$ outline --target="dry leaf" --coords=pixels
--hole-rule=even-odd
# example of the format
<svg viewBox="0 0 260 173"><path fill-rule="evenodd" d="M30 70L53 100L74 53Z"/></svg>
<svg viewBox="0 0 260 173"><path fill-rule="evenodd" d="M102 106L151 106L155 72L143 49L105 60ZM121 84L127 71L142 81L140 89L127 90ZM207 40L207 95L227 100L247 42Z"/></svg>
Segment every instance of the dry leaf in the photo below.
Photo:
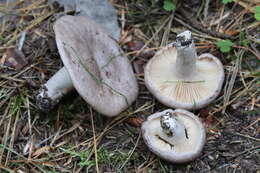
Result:
<svg viewBox="0 0 260 173"><path fill-rule="evenodd" d="M139 117L135 117L133 118L129 118L125 121L130 125L136 127L141 127L141 126L144 121L145 120Z"/></svg>
<svg viewBox="0 0 260 173"><path fill-rule="evenodd" d="M132 51L137 51L141 49L144 45L145 44L141 41L137 40L134 40L127 43L128 48Z"/></svg>
<svg viewBox="0 0 260 173"><path fill-rule="evenodd" d="M201 109L200 112L200 117L201 117L206 128L210 128L212 125L213 121L213 117L209 112L207 109Z"/></svg>
<svg viewBox="0 0 260 173"><path fill-rule="evenodd" d="M141 50L145 44L143 44L145 43L139 40L133 40L129 42L127 42L127 47L128 45L129 50L134 51L138 51L140 52L137 52L137 54L138 56L146 59L151 57L154 56L155 52L153 49L147 48L146 48L141 51L138 50Z"/></svg>
<svg viewBox="0 0 260 173"><path fill-rule="evenodd" d="M40 156L41 155L49 152L51 148L50 146L46 146L42 147L36 150L32 155L34 158Z"/></svg>
<svg viewBox="0 0 260 173"><path fill-rule="evenodd" d="M129 31L127 30L122 30L121 33L121 35L119 43L122 45L126 44L131 41L132 41L133 38L132 35L129 35Z"/></svg>
<svg viewBox="0 0 260 173"><path fill-rule="evenodd" d="M28 62L25 57L23 53L19 50L14 48L8 48L4 54L1 60L0 59L0 63L6 66L14 68L17 70L21 69L22 68L26 65L28 64Z"/></svg>
<svg viewBox="0 0 260 173"><path fill-rule="evenodd" d="M24 127L23 127L21 131L24 136L28 133L29 129L29 126L28 121Z"/></svg>
<svg viewBox="0 0 260 173"><path fill-rule="evenodd" d="M27 142L24 148L23 149L23 155L28 155L29 154L30 155L35 149L36 148L35 143L35 138L33 134L32 136Z"/></svg>
<svg viewBox="0 0 260 173"><path fill-rule="evenodd" d="M47 162L42 162L42 165L55 168L57 167L57 164L53 163L54 162L45 161Z"/></svg>
<svg viewBox="0 0 260 173"><path fill-rule="evenodd" d="M154 56L155 52L154 50L150 48L147 48L142 51L141 52L140 54L139 52L139 56L146 59L150 58Z"/></svg>
<svg viewBox="0 0 260 173"><path fill-rule="evenodd" d="M232 36L237 35L239 32L234 29L228 29L230 30L226 30L225 33L226 34Z"/></svg>
<svg viewBox="0 0 260 173"><path fill-rule="evenodd" d="M69 157L69 160L68 158L67 162L64 163L64 167L65 166L69 165L72 161L72 158L74 157Z"/></svg>
<svg viewBox="0 0 260 173"><path fill-rule="evenodd" d="M206 109L201 109L199 113L201 118L205 119L209 114L209 111Z"/></svg>
<svg viewBox="0 0 260 173"><path fill-rule="evenodd" d="M147 62L142 61L144 60L137 59L139 60L135 60L133 63L133 66L136 73L139 74L143 74L144 72L144 67L146 63Z"/></svg>
<svg viewBox="0 0 260 173"><path fill-rule="evenodd" d="M210 115L208 116L207 116L204 122L204 123L206 127L206 128L210 128L212 125L213 121L213 117L214 116Z"/></svg>

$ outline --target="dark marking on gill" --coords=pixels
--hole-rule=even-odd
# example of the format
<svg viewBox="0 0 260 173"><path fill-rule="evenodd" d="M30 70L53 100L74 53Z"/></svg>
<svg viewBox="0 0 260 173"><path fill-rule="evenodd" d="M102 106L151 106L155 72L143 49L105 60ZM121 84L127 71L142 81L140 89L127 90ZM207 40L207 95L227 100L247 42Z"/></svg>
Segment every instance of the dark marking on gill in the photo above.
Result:
<svg viewBox="0 0 260 173"><path fill-rule="evenodd" d="M189 139L186 127L185 129L185 135L187 139Z"/></svg>
<svg viewBox="0 0 260 173"><path fill-rule="evenodd" d="M164 139L162 138L157 134L158 135L154 135L160 140L161 140L167 144L172 148L170 149L174 149L174 145L170 143Z"/></svg>

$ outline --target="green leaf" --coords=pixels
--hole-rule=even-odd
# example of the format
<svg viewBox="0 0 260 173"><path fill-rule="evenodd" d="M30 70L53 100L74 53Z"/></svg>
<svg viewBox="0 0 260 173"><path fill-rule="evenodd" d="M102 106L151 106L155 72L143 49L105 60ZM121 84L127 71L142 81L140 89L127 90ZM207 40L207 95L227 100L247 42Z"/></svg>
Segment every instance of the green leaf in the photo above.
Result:
<svg viewBox="0 0 260 173"><path fill-rule="evenodd" d="M175 11L176 9L176 7L172 0L164 0L164 3L163 8L167 11Z"/></svg>
<svg viewBox="0 0 260 173"><path fill-rule="evenodd" d="M255 9L255 15L254 16L257 21L260 21L260 6L256 6Z"/></svg>
<svg viewBox="0 0 260 173"><path fill-rule="evenodd" d="M5 41L5 40L0 34L0 39L1 41Z"/></svg>
<svg viewBox="0 0 260 173"><path fill-rule="evenodd" d="M249 42L250 44L249 40L246 40L246 39L242 41L242 46L247 47L248 49Z"/></svg>
<svg viewBox="0 0 260 173"><path fill-rule="evenodd" d="M256 6L255 9L255 13L260 13L260 6Z"/></svg>
<svg viewBox="0 0 260 173"><path fill-rule="evenodd" d="M217 42L217 47L220 48L221 52L225 53L230 51L232 46L233 46L233 43L229 40L221 40Z"/></svg>
<svg viewBox="0 0 260 173"><path fill-rule="evenodd" d="M226 4L232 2L234 0L222 0L222 3Z"/></svg>
<svg viewBox="0 0 260 173"><path fill-rule="evenodd" d="M245 47L248 47L249 43L249 41L250 40L246 39L245 31L244 33L243 31L239 33L239 40L240 40L239 44Z"/></svg>

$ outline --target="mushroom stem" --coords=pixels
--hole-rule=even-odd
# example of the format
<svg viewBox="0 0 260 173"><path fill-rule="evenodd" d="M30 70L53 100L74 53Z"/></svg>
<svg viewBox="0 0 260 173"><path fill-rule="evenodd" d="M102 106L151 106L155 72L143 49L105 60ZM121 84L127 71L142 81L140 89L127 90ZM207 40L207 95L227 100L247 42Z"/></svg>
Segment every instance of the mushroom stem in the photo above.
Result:
<svg viewBox="0 0 260 173"><path fill-rule="evenodd" d="M163 138L170 143L175 143L179 142L183 139L184 139L186 135L185 130L185 129L184 125L179 122L178 121L178 120L174 118L170 112L166 112L166 114L165 114L160 117L160 121L161 127L163 130L164 134L168 135L167 136L167 138L166 140L165 137L161 136ZM171 141L167 140L169 137Z"/></svg>
<svg viewBox="0 0 260 173"><path fill-rule="evenodd" d="M51 109L58 103L61 98L74 88L69 74L66 68L64 67L63 67L50 78L47 82L47 83L43 85L36 97L36 101L39 108L44 111L47 111Z"/></svg>
<svg viewBox="0 0 260 173"><path fill-rule="evenodd" d="M177 58L175 66L176 73L177 77L178 77L185 80L186 79L188 80L192 78L197 71L196 68L196 62L197 54L193 40L190 31L186 31L182 33L178 35L177 34L176 44L177 54Z"/></svg>

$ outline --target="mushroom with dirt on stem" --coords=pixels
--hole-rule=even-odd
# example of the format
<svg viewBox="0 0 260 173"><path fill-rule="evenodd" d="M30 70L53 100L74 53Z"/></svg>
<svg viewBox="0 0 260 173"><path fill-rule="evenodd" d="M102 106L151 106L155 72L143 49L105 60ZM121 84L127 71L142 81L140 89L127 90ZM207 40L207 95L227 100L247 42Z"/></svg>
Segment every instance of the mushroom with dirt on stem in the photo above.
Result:
<svg viewBox="0 0 260 173"><path fill-rule="evenodd" d="M150 115L146 121L142 125L142 134L144 141L150 150L161 158L170 162L175 163L182 163L194 160L197 157L201 154L204 145L206 140L206 136L205 129L198 117L197 117L192 113L181 109L177 109L174 111L170 109Z"/></svg>
<svg viewBox="0 0 260 173"><path fill-rule="evenodd" d="M197 57L197 54L192 36L190 31L186 31L177 35L176 41L156 53L154 57L148 62L145 68L145 84L152 94L161 102L169 107L186 109L189 110L202 108L214 100L220 92L224 78L224 72L222 63L215 57L209 53L205 53Z"/></svg>
<svg viewBox="0 0 260 173"><path fill-rule="evenodd" d="M50 79L43 86L36 97L38 106L43 110L48 111L69 91L75 88L85 101L89 104L98 112L107 116L113 116L117 115L128 107L136 99L138 92L138 87L136 79L129 61L120 48L117 42L108 35L99 24L86 17L80 16L63 16L55 22L54 27L55 37L59 52L60 55L65 67L59 71Z"/></svg>

